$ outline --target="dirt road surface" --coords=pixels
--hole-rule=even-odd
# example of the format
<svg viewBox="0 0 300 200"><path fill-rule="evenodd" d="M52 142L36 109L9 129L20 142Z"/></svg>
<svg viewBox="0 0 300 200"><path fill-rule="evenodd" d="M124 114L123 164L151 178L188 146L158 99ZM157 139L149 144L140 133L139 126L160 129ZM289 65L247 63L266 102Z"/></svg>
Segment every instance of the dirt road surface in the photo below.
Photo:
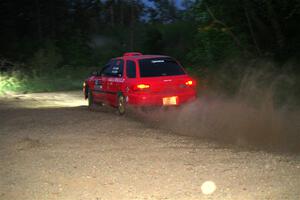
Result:
<svg viewBox="0 0 300 200"><path fill-rule="evenodd" d="M73 200L172 199L239 199L243 200L252 199L300 199L300 155L295 154L269 153L265 151L251 150L222 145L195 137L178 134L167 128L158 128L136 117L127 116L123 117L118 116L111 108L103 109L93 112L88 111L86 104L79 92L62 92L58 93L49 93L14 95L0 98L0 200L42 200L46 199ZM211 180L210 184L204 183Z"/></svg>

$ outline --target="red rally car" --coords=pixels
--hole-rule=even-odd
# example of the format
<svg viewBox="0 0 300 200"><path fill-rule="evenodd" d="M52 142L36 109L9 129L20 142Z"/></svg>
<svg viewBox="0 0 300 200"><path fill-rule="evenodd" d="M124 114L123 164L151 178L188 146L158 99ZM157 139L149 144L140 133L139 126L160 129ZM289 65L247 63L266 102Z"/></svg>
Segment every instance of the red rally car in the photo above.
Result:
<svg viewBox="0 0 300 200"><path fill-rule="evenodd" d="M120 115L125 113L127 105L142 107L159 106L178 106L196 99L196 82L188 75L177 61L168 56L160 55L146 55L136 52L129 52L120 57L114 58L109 61L101 71L93 73L90 77L86 79L83 85L83 91L85 99L88 99L88 105L91 109L96 104L101 104L105 103L117 108Z"/></svg>

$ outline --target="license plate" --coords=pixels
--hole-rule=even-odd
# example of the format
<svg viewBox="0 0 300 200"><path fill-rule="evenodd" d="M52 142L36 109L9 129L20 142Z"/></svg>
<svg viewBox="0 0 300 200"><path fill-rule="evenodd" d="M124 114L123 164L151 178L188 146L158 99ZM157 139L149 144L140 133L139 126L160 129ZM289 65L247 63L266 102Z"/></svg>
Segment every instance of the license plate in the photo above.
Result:
<svg viewBox="0 0 300 200"><path fill-rule="evenodd" d="M170 97L164 97L163 100L163 105L177 105L178 103L178 97L177 96L174 96Z"/></svg>

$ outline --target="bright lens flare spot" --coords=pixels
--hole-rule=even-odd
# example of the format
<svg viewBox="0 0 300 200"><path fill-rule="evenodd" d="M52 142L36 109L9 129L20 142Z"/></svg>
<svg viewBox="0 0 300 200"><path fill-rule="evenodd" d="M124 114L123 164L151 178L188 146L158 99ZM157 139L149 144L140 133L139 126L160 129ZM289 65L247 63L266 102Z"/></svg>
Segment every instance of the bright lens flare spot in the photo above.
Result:
<svg viewBox="0 0 300 200"><path fill-rule="evenodd" d="M212 181L206 181L202 184L201 189L202 193L206 195L208 195L214 193L217 188L215 183Z"/></svg>

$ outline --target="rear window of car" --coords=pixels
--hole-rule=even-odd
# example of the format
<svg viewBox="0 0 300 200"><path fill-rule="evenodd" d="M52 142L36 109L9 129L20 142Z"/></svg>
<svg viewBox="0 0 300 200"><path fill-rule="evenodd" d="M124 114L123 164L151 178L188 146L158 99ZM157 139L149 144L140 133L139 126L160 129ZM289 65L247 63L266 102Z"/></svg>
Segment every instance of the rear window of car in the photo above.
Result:
<svg viewBox="0 0 300 200"><path fill-rule="evenodd" d="M149 77L168 76L181 75L185 74L184 70L182 68L175 60L171 58L167 58L163 57L164 58L159 58L143 59L139 60L140 76L141 77Z"/></svg>

